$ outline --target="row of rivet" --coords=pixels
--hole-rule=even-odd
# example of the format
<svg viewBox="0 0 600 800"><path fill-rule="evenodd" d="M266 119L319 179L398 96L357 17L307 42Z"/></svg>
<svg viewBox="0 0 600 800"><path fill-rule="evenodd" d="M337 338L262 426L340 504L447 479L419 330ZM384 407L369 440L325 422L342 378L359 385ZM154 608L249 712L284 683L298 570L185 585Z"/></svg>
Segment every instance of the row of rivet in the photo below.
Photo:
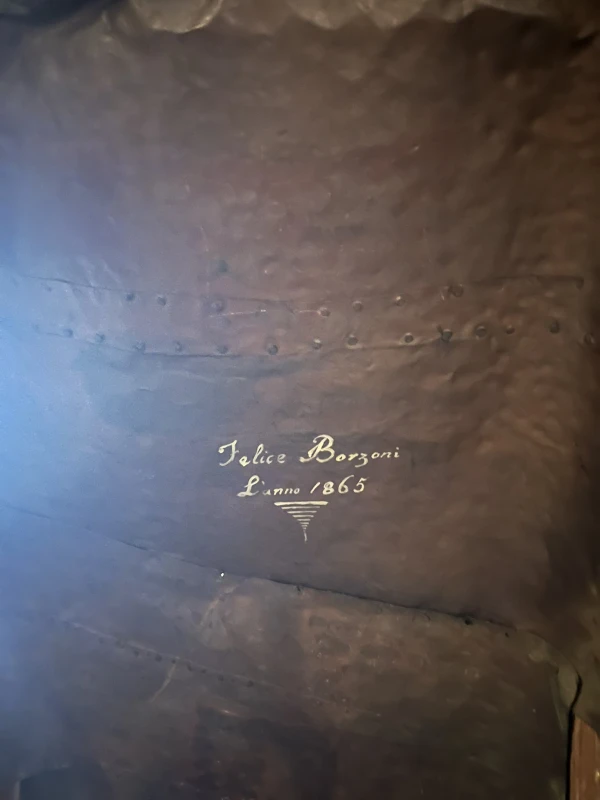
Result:
<svg viewBox="0 0 600 800"><path fill-rule="evenodd" d="M461 285L446 286L442 293L443 298L450 296L457 298L463 297L464 291L464 287ZM222 313L225 309L226 305L226 301L221 298L216 298L210 304L211 310L215 313ZM361 312L364 308L364 301L357 299L351 302L352 309L356 312ZM393 304L397 306L403 306L408 301L404 295L399 294L394 297ZM167 296L162 294L156 296L156 300L157 304L164 307L168 304ZM135 291L128 291L124 296L125 300L130 303L134 301L138 295ZM321 307L318 312L323 316L329 316L330 312L327 307ZM53 292L53 287L47 284L45 287L48 292ZM577 282L578 289L582 287L583 283L581 280Z"/></svg>
<svg viewBox="0 0 600 800"><path fill-rule="evenodd" d="M438 326L439 340L448 343L453 339L454 334L451 329ZM485 338L488 334L487 326L479 324L473 328L473 335L479 339ZM548 331L553 334L557 334L561 331L560 321L552 320L548 325ZM266 352L273 357L280 352L277 343L271 342L266 345ZM354 348L360 343L357 334L349 334L346 339L347 346ZM415 336L411 333L406 333L398 343L409 345L415 343ZM146 342L138 341L133 344L133 349L141 353L146 352ZM230 348L223 344L216 347L216 354L224 356L229 354ZM185 349L184 345L179 341L173 341L173 349L179 353L183 353ZM595 345L595 338L591 333L587 333L584 338L585 343L591 346ZM97 333L94 338L97 345L106 342L106 335L102 333ZM316 337L312 342L312 348L319 351L323 345L323 341ZM64 328L61 333L67 338L74 338L74 331L70 328ZM515 334L516 328L512 325L506 325L503 332L508 335ZM35 330L39 332L39 326L34 326Z"/></svg>
<svg viewBox="0 0 600 800"><path fill-rule="evenodd" d="M216 679L220 684L227 683L248 689L263 688L267 685L263 680L233 673L220 671L214 667L206 666L183 656L162 652L147 646L121 639L109 633L97 632L95 639L98 645L113 647L118 650L129 652L136 659L142 659L160 664L169 664L173 667L185 667L189 673L197 673L209 679ZM348 706L350 700L346 697L330 697L322 698L314 694L304 695L303 699L314 702L317 706L342 704ZM65 630L86 630L76 623L65 620L60 623ZM297 693L281 689L282 693L289 700L297 700ZM345 713L352 714L351 708L347 707ZM322 659L322 653L318 652L317 657ZM297 587L298 592L302 593L302 587ZM377 712L374 716L381 717L381 713ZM220 577L225 577L223 572Z"/></svg>
<svg viewBox="0 0 600 800"><path fill-rule="evenodd" d="M210 310L216 314L220 314L224 312L226 307L226 301L220 297L211 301L210 306ZM449 287L448 292L455 297L461 297L464 289L460 286ZM359 300L352 301L352 307L355 312L361 312L364 308L363 301ZM324 317L329 317L332 311L327 307L323 306L318 309L318 313ZM394 298L394 304L397 306L403 306L406 302L404 296L399 295ZM156 297L156 302L163 307L167 305L167 299L163 294ZM135 292L128 292L125 296L126 302L131 302L135 300L136 296ZM558 321L553 321L550 326L551 332L558 332L560 328ZM256 314L266 311L266 308L261 308ZM506 330L509 334L515 331Z"/></svg>
<svg viewBox="0 0 600 800"><path fill-rule="evenodd" d="M225 300L218 298L210 302L210 308L213 313L218 314L224 312L226 305ZM130 303L134 302L137 296L135 292L130 291L125 294L124 298L126 302ZM364 307L363 302L359 300L355 300L352 304L352 308L356 312L362 311ZM157 295L156 300L158 305L165 307L168 301L166 295ZM326 317L330 315L330 310L324 306L319 309L319 314ZM401 306L405 302L403 296L397 296L394 300L394 305ZM53 291L52 287L48 285L44 288L49 292Z"/></svg>
<svg viewBox="0 0 600 800"><path fill-rule="evenodd" d="M226 307L226 301L220 298L215 298L210 304L211 311L216 314L222 314ZM446 287L445 294L460 298L464 292L463 286L459 284ZM448 342L453 338L453 331L447 328L437 327L441 341ZM485 325L480 324L475 327L473 332L476 338L484 338L488 332ZM347 335L346 344L350 347L356 347L359 343L358 337L354 333ZM552 320L547 327L551 333L560 333L560 324L558 320ZM266 352L273 356L278 354L279 346L271 341L266 347ZM363 301L357 299L352 302L352 307L355 312L361 312L364 308ZM215 351L220 355L226 355L231 351L227 345L218 345ZM415 336L411 333L406 333L402 339L402 343L411 344L415 342ZM167 296L158 294L155 301L161 306L167 306ZM404 295L397 295L394 299L394 304L399 307L406 303ZM146 344L139 340L132 347L139 352L145 352ZM318 309L318 313L324 317L329 317L331 313L330 309L324 306ZM130 291L125 294L125 300L132 303L137 297L135 292ZM315 338L312 342L313 349L318 350L324 345L321 339ZM174 341L174 351L181 353L185 349L181 342ZM74 332L70 327L63 329L63 335L69 338L74 337ZM106 336L101 333L95 335L95 341L100 344L106 341ZM595 340L591 334L586 334L585 339L586 344L595 345ZM504 328L506 334L513 334L515 330L514 326L509 325ZM52 291L51 287L46 286L47 290Z"/></svg>

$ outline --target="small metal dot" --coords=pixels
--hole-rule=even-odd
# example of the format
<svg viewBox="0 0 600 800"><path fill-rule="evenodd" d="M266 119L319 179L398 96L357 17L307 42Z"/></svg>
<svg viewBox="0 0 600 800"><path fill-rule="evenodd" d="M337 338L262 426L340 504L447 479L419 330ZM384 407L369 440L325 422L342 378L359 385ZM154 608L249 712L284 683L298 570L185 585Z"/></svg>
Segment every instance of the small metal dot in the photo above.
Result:
<svg viewBox="0 0 600 800"><path fill-rule="evenodd" d="M218 345L216 349L217 349L217 353L221 355L226 355L229 351L229 347L226 345Z"/></svg>
<svg viewBox="0 0 600 800"><path fill-rule="evenodd" d="M395 297L394 302L396 306L401 306L405 304L405 298L401 295L399 295Z"/></svg>
<svg viewBox="0 0 600 800"><path fill-rule="evenodd" d="M182 352L184 348L183 349L183 344L179 341L175 341L174 343L174 347L177 353L178 352Z"/></svg>
<svg viewBox="0 0 600 800"><path fill-rule="evenodd" d="M476 326L474 330L474 333L477 338L484 338L487 334L487 329L485 325L481 324L477 326Z"/></svg>
<svg viewBox="0 0 600 800"><path fill-rule="evenodd" d="M279 348L275 343L271 344L267 347L267 352L271 355L275 355L279 352Z"/></svg>
<svg viewBox="0 0 600 800"><path fill-rule="evenodd" d="M560 332L560 324L558 320L553 320L550 324L548 329L552 334L556 334Z"/></svg>
<svg viewBox="0 0 600 800"><path fill-rule="evenodd" d="M312 347L316 350L321 349L322 345L322 340L318 339L314 339L312 343Z"/></svg>
<svg viewBox="0 0 600 800"><path fill-rule="evenodd" d="M359 312L363 310L363 303L359 300L357 300L353 302L352 307L355 312Z"/></svg>
<svg viewBox="0 0 600 800"><path fill-rule="evenodd" d="M319 314L324 317L328 317L330 315L330 311L329 309L325 307L321 307L319 310Z"/></svg>
<svg viewBox="0 0 600 800"><path fill-rule="evenodd" d="M94 338L95 338L96 343L100 343L99 344L104 342L106 338L104 334L102 333L96 333Z"/></svg>
<svg viewBox="0 0 600 800"><path fill-rule="evenodd" d="M128 302L132 302L135 298L135 293L133 292L128 292L125 296L126 301Z"/></svg>
<svg viewBox="0 0 600 800"><path fill-rule="evenodd" d="M447 343L451 340L453 336L453 332L449 329L440 329L440 334L441 340Z"/></svg>
<svg viewBox="0 0 600 800"><path fill-rule="evenodd" d="M414 336L410 333L406 333L408 334L405 334L403 339L406 344L411 344L414 340Z"/></svg>
<svg viewBox="0 0 600 800"><path fill-rule="evenodd" d="M509 335L511 335L515 333L515 327L511 324L510 324L505 327L505 333Z"/></svg>
<svg viewBox="0 0 600 800"><path fill-rule="evenodd" d="M225 308L225 304L224 300L220 299L215 299L211 304L211 310L216 313L222 313Z"/></svg>
<svg viewBox="0 0 600 800"><path fill-rule="evenodd" d="M358 338L355 334L350 334L347 338L347 344L350 346L354 346L358 344Z"/></svg>
<svg viewBox="0 0 600 800"><path fill-rule="evenodd" d="M140 341L134 344L134 349L138 351L139 352L144 352L146 349L146 345L144 342Z"/></svg>
<svg viewBox="0 0 600 800"><path fill-rule="evenodd" d="M72 329L70 328L66 328L64 329L63 330L63 335L68 338L72 338L74 335L74 333Z"/></svg>
<svg viewBox="0 0 600 800"><path fill-rule="evenodd" d="M157 303L161 306L166 306L167 302L167 298L166 297L161 295L157 297Z"/></svg>
<svg viewBox="0 0 600 800"><path fill-rule="evenodd" d="M448 287L448 293L453 296L457 298L463 296L464 292L464 287L459 284L455 284L457 285L452 285Z"/></svg>

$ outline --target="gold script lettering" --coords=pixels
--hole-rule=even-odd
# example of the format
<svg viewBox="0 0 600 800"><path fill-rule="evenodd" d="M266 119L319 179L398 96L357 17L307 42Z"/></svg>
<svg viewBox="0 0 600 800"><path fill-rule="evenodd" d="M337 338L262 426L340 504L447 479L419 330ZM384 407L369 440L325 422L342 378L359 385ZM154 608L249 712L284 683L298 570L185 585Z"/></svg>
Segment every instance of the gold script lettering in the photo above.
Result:
<svg viewBox="0 0 600 800"><path fill-rule="evenodd" d="M231 451L229 458L224 462L220 462L218 466L226 466L230 464L235 458L238 453L237 444L237 438L228 444L223 445L218 448L218 454L224 454L229 447Z"/></svg>
<svg viewBox="0 0 600 800"><path fill-rule="evenodd" d="M243 491L238 493L237 497L251 497L256 495L260 492L258 490L254 491L252 489L260 483L260 479L258 475L252 475L249 479Z"/></svg>
<svg viewBox="0 0 600 800"><path fill-rule="evenodd" d="M335 452L333 449L334 440L331 436L323 434L318 436L313 439L314 447L309 450L306 457L300 457L299 462L306 463L315 460L319 463L325 463L335 457Z"/></svg>

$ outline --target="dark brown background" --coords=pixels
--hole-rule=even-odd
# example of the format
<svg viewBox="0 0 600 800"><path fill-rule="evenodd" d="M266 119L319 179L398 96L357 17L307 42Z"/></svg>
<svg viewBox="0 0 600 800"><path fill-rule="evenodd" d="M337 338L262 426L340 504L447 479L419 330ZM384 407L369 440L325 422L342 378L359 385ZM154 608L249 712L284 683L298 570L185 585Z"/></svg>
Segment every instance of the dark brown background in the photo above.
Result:
<svg viewBox="0 0 600 800"><path fill-rule="evenodd" d="M2 587L6 616L6 781L83 755L101 761L121 797L309 797L358 798L380 793L422 797L558 797L566 777L568 713L582 678L578 712L596 724L596 367L599 127L597 43L557 24L486 11L453 26L431 20L378 29L361 14L332 31L291 15L264 34L226 14L188 35L151 32L135 8L118 6L39 29L10 28L2 84L5 221L1 237L1 457ZM240 473L216 468L218 445L235 438L279 452L305 448L318 433L332 434L343 449L400 447L401 460L374 467L360 503L340 496L311 521L306 544L298 525L265 498L237 499ZM321 467L314 480L346 474L337 465Z"/></svg>

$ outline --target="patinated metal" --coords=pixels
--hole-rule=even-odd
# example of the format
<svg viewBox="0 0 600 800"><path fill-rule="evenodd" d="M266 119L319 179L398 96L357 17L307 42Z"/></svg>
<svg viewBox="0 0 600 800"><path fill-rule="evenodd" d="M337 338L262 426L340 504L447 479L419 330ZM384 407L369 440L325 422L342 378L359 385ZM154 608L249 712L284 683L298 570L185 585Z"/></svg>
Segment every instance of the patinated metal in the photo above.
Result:
<svg viewBox="0 0 600 800"><path fill-rule="evenodd" d="M0 474L2 650L0 783L11 793L20 779L90 761L104 775L101 791L118 798L336 798L561 798L567 783L569 719L573 709L597 729L600 724L596 501L599 390L596 262L599 249L600 57L591 5L511 4L548 17L533 20L487 8L456 23L409 18L425 6L405 3L132 3L89 6L50 26L3 25L1 197L6 219L0 237Z"/></svg>
<svg viewBox="0 0 600 800"><path fill-rule="evenodd" d="M380 28L399 27L415 17L427 17L453 21L458 20L482 8L490 8L527 16L548 18L581 31L582 27L589 32L597 27L599 20L595 0L468 0L279 0L176 0L128 0L128 5L136 16L151 29L181 34L206 27L219 16L235 26L258 33L273 33L286 24L290 18L296 17L326 29L337 29L361 18L367 18ZM0 0L0 14L46 19L66 13L84 5L91 0Z"/></svg>

